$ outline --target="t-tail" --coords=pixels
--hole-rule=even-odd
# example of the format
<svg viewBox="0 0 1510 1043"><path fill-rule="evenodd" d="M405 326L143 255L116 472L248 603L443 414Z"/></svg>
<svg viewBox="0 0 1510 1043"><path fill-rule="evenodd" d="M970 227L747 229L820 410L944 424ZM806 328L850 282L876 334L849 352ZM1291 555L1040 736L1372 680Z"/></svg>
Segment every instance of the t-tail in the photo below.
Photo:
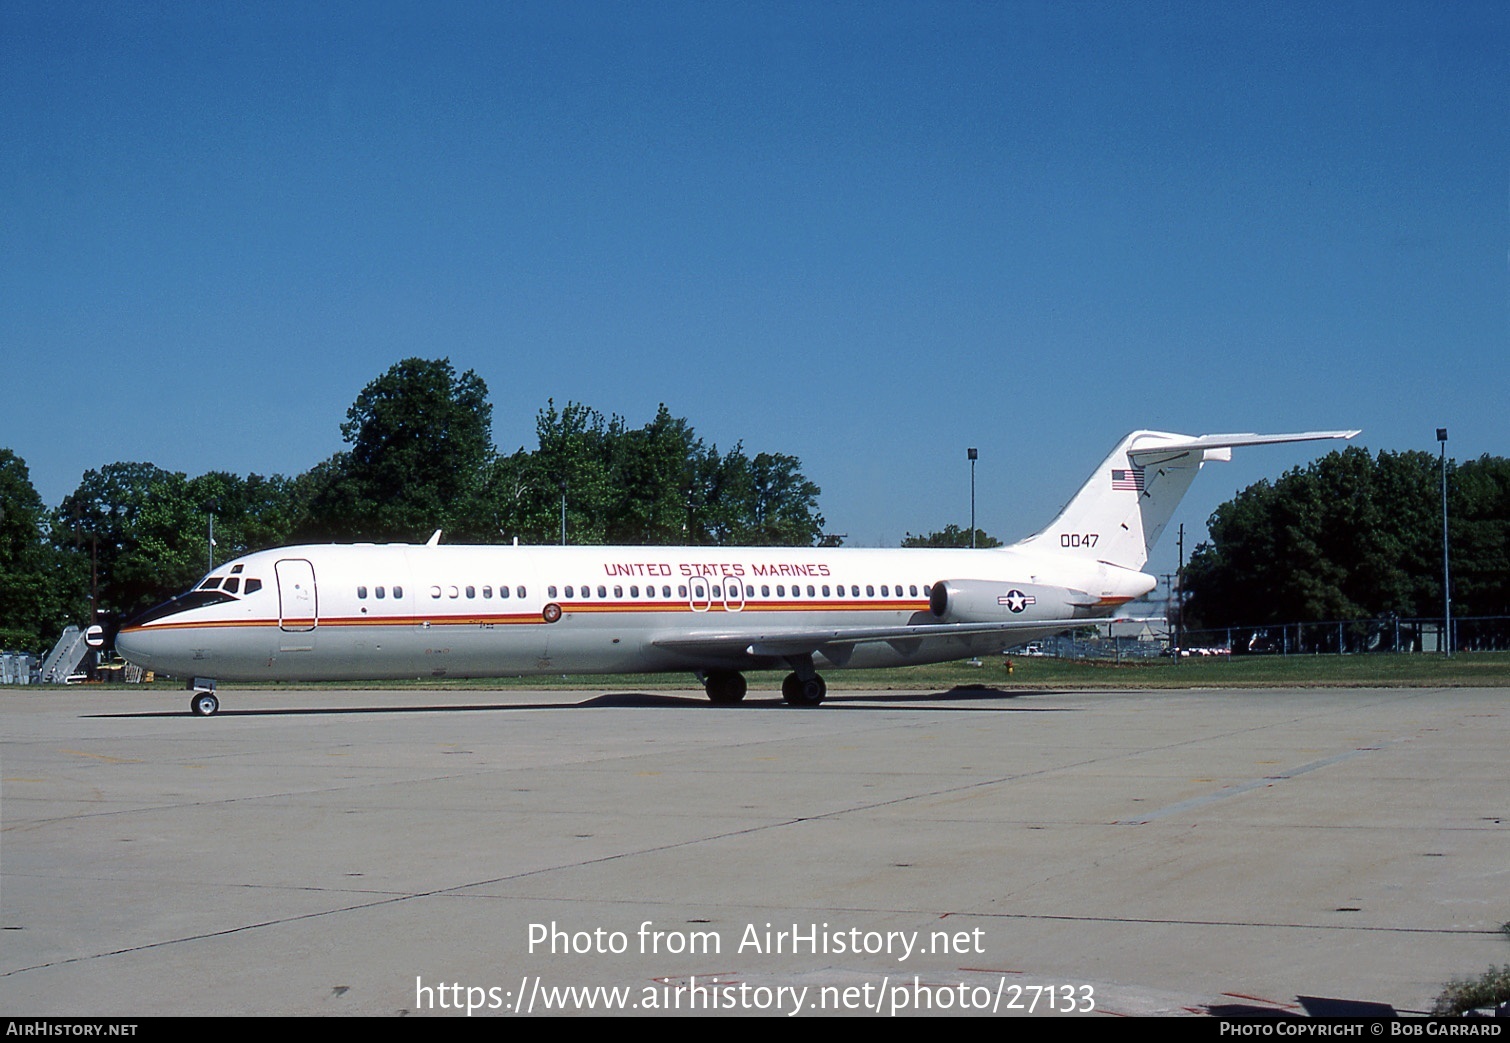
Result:
<svg viewBox="0 0 1510 1043"><path fill-rule="evenodd" d="M1208 461L1230 461L1232 447L1355 437L1357 430L1274 434L1220 434L1193 436L1143 430L1127 435L1048 526L1022 542L1021 546L1038 550L1051 550L1140 571L1199 469Z"/></svg>

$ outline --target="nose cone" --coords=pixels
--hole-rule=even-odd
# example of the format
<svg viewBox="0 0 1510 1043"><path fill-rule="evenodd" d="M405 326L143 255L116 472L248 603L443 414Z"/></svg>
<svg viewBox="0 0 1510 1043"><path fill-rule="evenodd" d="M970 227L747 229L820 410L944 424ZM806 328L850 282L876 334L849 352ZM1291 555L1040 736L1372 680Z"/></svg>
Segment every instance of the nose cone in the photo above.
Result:
<svg viewBox="0 0 1510 1043"><path fill-rule="evenodd" d="M212 656L201 635L196 631L173 625L158 625L148 627L123 629L116 637L116 650L127 660L160 676L186 677L208 671L211 665Z"/></svg>
<svg viewBox="0 0 1510 1043"><path fill-rule="evenodd" d="M177 674L194 668L194 660L203 657L195 654L192 624L192 612L197 609L232 599L218 592L194 592L182 595L140 614L126 623L116 635L115 649L127 660L139 666L161 673Z"/></svg>
<svg viewBox="0 0 1510 1043"><path fill-rule="evenodd" d="M143 668L154 669L154 657L159 655L161 642L151 632L140 629L124 629L117 634L115 641L115 649L123 658Z"/></svg>

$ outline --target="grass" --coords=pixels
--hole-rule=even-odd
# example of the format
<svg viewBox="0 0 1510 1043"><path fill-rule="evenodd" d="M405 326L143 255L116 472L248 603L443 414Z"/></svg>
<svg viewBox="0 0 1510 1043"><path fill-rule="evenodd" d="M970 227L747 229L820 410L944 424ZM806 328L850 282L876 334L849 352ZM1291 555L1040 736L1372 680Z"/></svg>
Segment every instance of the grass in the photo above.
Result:
<svg viewBox="0 0 1510 1043"><path fill-rule="evenodd" d="M1455 980L1448 983L1436 1000L1431 1013L1435 1016L1448 1016L1459 1015L1475 1009L1493 1007L1510 1001L1510 966L1500 967L1491 967L1482 975L1474 979Z"/></svg>
<svg viewBox="0 0 1510 1043"><path fill-rule="evenodd" d="M1028 690L1081 689L1163 689L1253 687L1510 687L1510 652L1477 652L1445 657L1428 654L1397 654L1254 656L1142 660L1117 662L1013 656L1010 675L1001 656L983 657L981 667L962 661L905 668L821 671L831 690L946 689L973 685ZM329 682L322 686L349 689L417 688L434 689L577 689L682 690L697 686L690 673L611 675L561 674L493 679L418 679L386 682ZM752 691L779 690L780 672L749 673ZM305 683L234 684L234 687L300 688L321 687ZM180 681L159 680L150 688L182 689Z"/></svg>
<svg viewBox="0 0 1510 1043"><path fill-rule="evenodd" d="M1510 1002L1510 966L1500 967L1491 966L1485 973L1476 978L1449 981L1436 999L1431 1013L1435 1016L1449 1016L1462 1014L1480 1008L1493 1007ZM1501 932L1510 938L1510 922L1501 925Z"/></svg>

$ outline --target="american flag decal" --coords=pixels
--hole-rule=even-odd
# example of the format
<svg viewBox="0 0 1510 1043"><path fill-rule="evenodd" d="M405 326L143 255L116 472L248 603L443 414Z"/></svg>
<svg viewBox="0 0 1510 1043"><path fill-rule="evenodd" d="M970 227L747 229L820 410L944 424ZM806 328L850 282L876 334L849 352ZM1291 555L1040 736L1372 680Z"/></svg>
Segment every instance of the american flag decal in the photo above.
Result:
<svg viewBox="0 0 1510 1043"><path fill-rule="evenodd" d="M1123 490L1140 492L1144 491L1144 468L1135 468L1128 470L1113 469L1111 473L1112 486L1113 490Z"/></svg>

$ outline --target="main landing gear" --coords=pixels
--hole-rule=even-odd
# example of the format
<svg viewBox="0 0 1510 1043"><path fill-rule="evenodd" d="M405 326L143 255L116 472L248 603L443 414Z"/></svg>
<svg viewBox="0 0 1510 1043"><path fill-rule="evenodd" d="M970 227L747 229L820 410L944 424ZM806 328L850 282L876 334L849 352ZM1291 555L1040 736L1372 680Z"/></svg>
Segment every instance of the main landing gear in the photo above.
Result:
<svg viewBox="0 0 1510 1043"><path fill-rule="evenodd" d="M782 691L784 700L793 707L817 707L826 696L826 685L822 678L815 673L805 679L796 672L792 672L783 680Z"/></svg>
<svg viewBox="0 0 1510 1043"><path fill-rule="evenodd" d="M747 683L743 675L737 671L727 671L720 670L709 672L704 679L705 692L713 703L723 705L733 704L742 701L747 691Z"/></svg>
<svg viewBox="0 0 1510 1043"><path fill-rule="evenodd" d="M808 669L806 678L795 672L787 675L782 684L783 699L790 705L796 707L817 707L826 696L826 685L821 676ZM740 671L716 670L703 675L703 683L708 696L713 703L721 705L731 705L743 701L747 691L747 683Z"/></svg>

